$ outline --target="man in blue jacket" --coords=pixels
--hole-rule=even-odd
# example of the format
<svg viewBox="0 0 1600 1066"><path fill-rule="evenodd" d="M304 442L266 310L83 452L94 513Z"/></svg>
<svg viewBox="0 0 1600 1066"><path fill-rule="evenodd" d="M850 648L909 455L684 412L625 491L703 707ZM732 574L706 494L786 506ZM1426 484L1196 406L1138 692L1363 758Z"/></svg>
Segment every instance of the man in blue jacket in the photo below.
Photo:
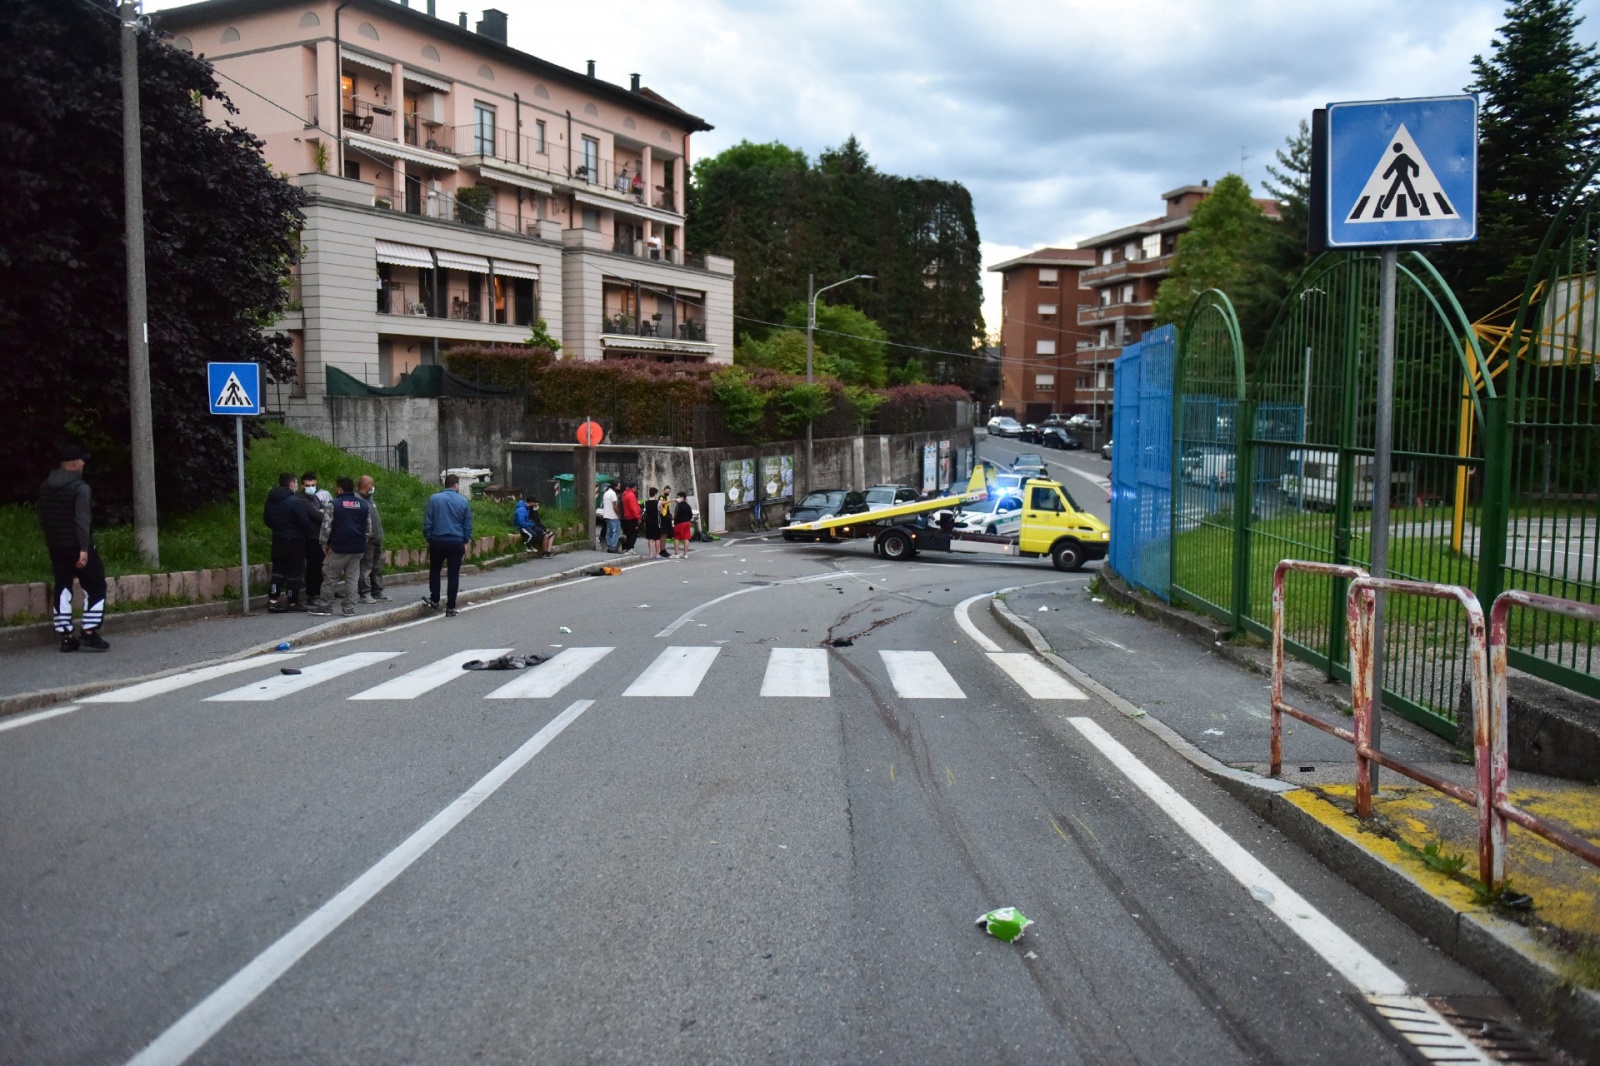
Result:
<svg viewBox="0 0 1600 1066"><path fill-rule="evenodd" d="M354 480L348 476L337 479L338 495L330 500L322 534L322 543L327 552L325 577L330 593L338 592L341 597L343 614L348 617L356 614L355 606L361 563L372 528L371 508L367 501L356 494ZM312 614L331 614L331 602L325 601L324 605L312 608Z"/></svg>
<svg viewBox="0 0 1600 1066"><path fill-rule="evenodd" d="M458 491L459 477L453 473L445 476L444 490L431 496L426 505L423 520L423 535L429 546L429 595L422 601L434 611L439 607L441 569L448 563L446 615L455 617L461 567L466 545L472 538L472 516L469 501Z"/></svg>

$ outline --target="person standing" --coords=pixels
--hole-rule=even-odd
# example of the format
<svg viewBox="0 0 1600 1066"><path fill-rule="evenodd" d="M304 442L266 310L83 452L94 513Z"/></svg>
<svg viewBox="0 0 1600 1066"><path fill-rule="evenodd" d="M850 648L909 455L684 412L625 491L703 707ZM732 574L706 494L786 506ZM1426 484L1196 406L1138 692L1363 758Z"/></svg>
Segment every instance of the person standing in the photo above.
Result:
<svg viewBox="0 0 1600 1066"><path fill-rule="evenodd" d="M301 602L307 554L305 541L318 537L318 529L314 526L307 510L296 498L297 481L293 474L285 472L279 475L278 486L269 491L263 509L263 521L271 533L271 575L268 593L268 611L276 613L305 610L307 605Z"/></svg>
<svg viewBox="0 0 1600 1066"><path fill-rule="evenodd" d="M647 496L643 509L643 527L647 545L646 559L655 559L662 556L662 518L658 496L659 489L652 487L648 489Z"/></svg>
<svg viewBox="0 0 1600 1066"><path fill-rule="evenodd" d="M604 537L607 553L618 553L618 544L621 533L621 525L618 507L618 495L613 484L608 483L602 496L601 507L601 516L604 522Z"/></svg>
<svg viewBox="0 0 1600 1066"><path fill-rule="evenodd" d="M632 553L638 536L642 514L635 484L631 482L626 482L621 497L620 523L622 538L621 548L623 552Z"/></svg>
<svg viewBox="0 0 1600 1066"><path fill-rule="evenodd" d="M296 498L315 528L315 532L305 540L305 583L308 609L326 604L322 597L325 552L324 548L327 538L328 503L332 498L324 491L318 489L316 471L305 471L300 478L301 494Z"/></svg>
<svg viewBox="0 0 1600 1066"><path fill-rule="evenodd" d="M80 647L104 652L110 647L100 634L107 586L103 564L93 542L91 520L91 491L82 474L88 454L78 445L66 445L59 453L59 466L48 475L38 492L37 512L53 571L54 631L61 636L60 652L76 652ZM82 586L85 598L81 639L73 633L73 580Z"/></svg>
<svg viewBox="0 0 1600 1066"><path fill-rule="evenodd" d="M392 598L384 593L382 575L384 534L380 510L375 502L375 480L369 475L364 475L357 481L357 492L367 504L370 510L371 530L361 564L358 587L359 602L364 604L388 601Z"/></svg>
<svg viewBox="0 0 1600 1066"><path fill-rule="evenodd" d="M341 477L336 482L341 493L330 501L322 539L327 551L327 580L331 583L330 593L340 596L343 616L355 616L355 603L363 558L372 528L371 511L366 501L356 494L354 480L348 477ZM331 594L330 600L311 611L315 614L331 614Z"/></svg>
<svg viewBox="0 0 1600 1066"><path fill-rule="evenodd" d="M687 494L679 491L673 513L673 532L675 543L675 556L684 559L689 553L688 543L692 532L693 510L687 500Z"/></svg>
<svg viewBox="0 0 1600 1066"><path fill-rule="evenodd" d="M472 537L472 517L470 505L457 489L459 478L454 473L445 476L443 490L430 497L425 507L423 522L423 534L429 548L429 595L422 601L431 611L439 607L441 569L448 567L446 616L456 616L460 569L466 545Z"/></svg>

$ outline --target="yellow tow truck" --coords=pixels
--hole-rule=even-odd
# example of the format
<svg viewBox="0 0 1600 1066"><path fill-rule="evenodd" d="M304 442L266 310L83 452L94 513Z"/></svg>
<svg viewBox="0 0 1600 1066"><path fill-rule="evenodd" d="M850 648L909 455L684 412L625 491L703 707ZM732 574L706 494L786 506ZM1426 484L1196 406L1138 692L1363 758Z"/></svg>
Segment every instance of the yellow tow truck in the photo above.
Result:
<svg viewBox="0 0 1600 1066"><path fill-rule="evenodd" d="M874 553L896 561L913 559L922 550L1035 558L1049 557L1057 570L1079 570L1086 561L1104 558L1109 550L1110 530L1104 522L1080 508L1060 482L1031 477L1019 486L1022 507L1020 531L1014 535L997 535L956 530L953 515L965 505L989 498L991 487L987 481L987 467L978 467L964 492L863 513L828 517L785 527L784 532L795 534L825 534L825 539L873 539Z"/></svg>

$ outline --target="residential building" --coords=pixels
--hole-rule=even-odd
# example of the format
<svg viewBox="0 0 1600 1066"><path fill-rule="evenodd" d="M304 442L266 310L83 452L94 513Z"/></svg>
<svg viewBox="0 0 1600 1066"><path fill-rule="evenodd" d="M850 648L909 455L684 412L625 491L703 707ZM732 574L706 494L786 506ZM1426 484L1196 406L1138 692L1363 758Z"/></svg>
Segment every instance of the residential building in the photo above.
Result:
<svg viewBox="0 0 1600 1066"><path fill-rule="evenodd" d="M1095 262L1092 251L1046 247L988 268L1002 276L1001 377L999 392L1000 410L1026 423L1039 421L1052 413L1077 413L1088 409L1078 397L1076 352L1093 333L1079 324L1079 311L1088 305L1093 295L1081 287L1080 273Z"/></svg>
<svg viewBox="0 0 1600 1066"><path fill-rule="evenodd" d="M1083 270L1079 279L1092 298L1077 314L1078 324L1089 332L1087 338L1079 342L1076 361L1077 395L1109 426L1113 391L1113 365L1123 346L1139 340L1154 324L1152 306L1157 288L1168 274L1180 235L1189 228L1195 207L1212 193L1208 180L1198 185L1185 185L1162 194L1166 207L1164 215L1077 242L1079 248L1093 253L1092 265ZM1270 218L1279 218L1280 206L1276 200L1259 198L1255 201Z"/></svg>
<svg viewBox="0 0 1600 1066"><path fill-rule="evenodd" d="M328 375L339 370L368 385L387 386L452 346L467 343L521 343L538 319L561 344L563 358L732 362L732 261L713 257L695 261L685 254L685 193L692 134L712 128L632 78L628 88L564 68L508 46L506 14L489 8L471 30L463 13L455 23L395 0L205 0L154 16L176 45L212 62L239 114L209 108L212 119L238 122L264 141L264 159L309 194L293 312L278 324L291 338L300 373L294 385L266 398L294 424L326 436Z"/></svg>

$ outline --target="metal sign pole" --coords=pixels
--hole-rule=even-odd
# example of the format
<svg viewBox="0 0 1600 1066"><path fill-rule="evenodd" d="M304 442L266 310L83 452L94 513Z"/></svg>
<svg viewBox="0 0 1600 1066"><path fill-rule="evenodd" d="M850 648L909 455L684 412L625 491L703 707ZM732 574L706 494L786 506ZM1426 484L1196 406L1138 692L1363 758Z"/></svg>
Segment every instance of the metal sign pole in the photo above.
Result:
<svg viewBox="0 0 1600 1066"><path fill-rule="evenodd" d="M243 415L235 418L236 432L236 451L238 482L239 521L241 572L241 593L242 613L248 615L250 608L250 578L247 539L245 486L245 458L243 424Z"/></svg>
<svg viewBox="0 0 1600 1066"><path fill-rule="evenodd" d="M1387 577L1390 517L1396 322L1397 250L1391 245L1381 252L1379 338L1377 354L1376 412L1373 470L1373 490L1370 547L1370 573L1375 577ZM1376 595L1371 644L1372 662L1372 693L1375 705L1369 742L1373 748L1381 748L1381 717L1384 676L1384 641L1385 595L1379 591ZM1368 783L1375 796L1379 786L1379 766L1376 761L1368 761Z"/></svg>

